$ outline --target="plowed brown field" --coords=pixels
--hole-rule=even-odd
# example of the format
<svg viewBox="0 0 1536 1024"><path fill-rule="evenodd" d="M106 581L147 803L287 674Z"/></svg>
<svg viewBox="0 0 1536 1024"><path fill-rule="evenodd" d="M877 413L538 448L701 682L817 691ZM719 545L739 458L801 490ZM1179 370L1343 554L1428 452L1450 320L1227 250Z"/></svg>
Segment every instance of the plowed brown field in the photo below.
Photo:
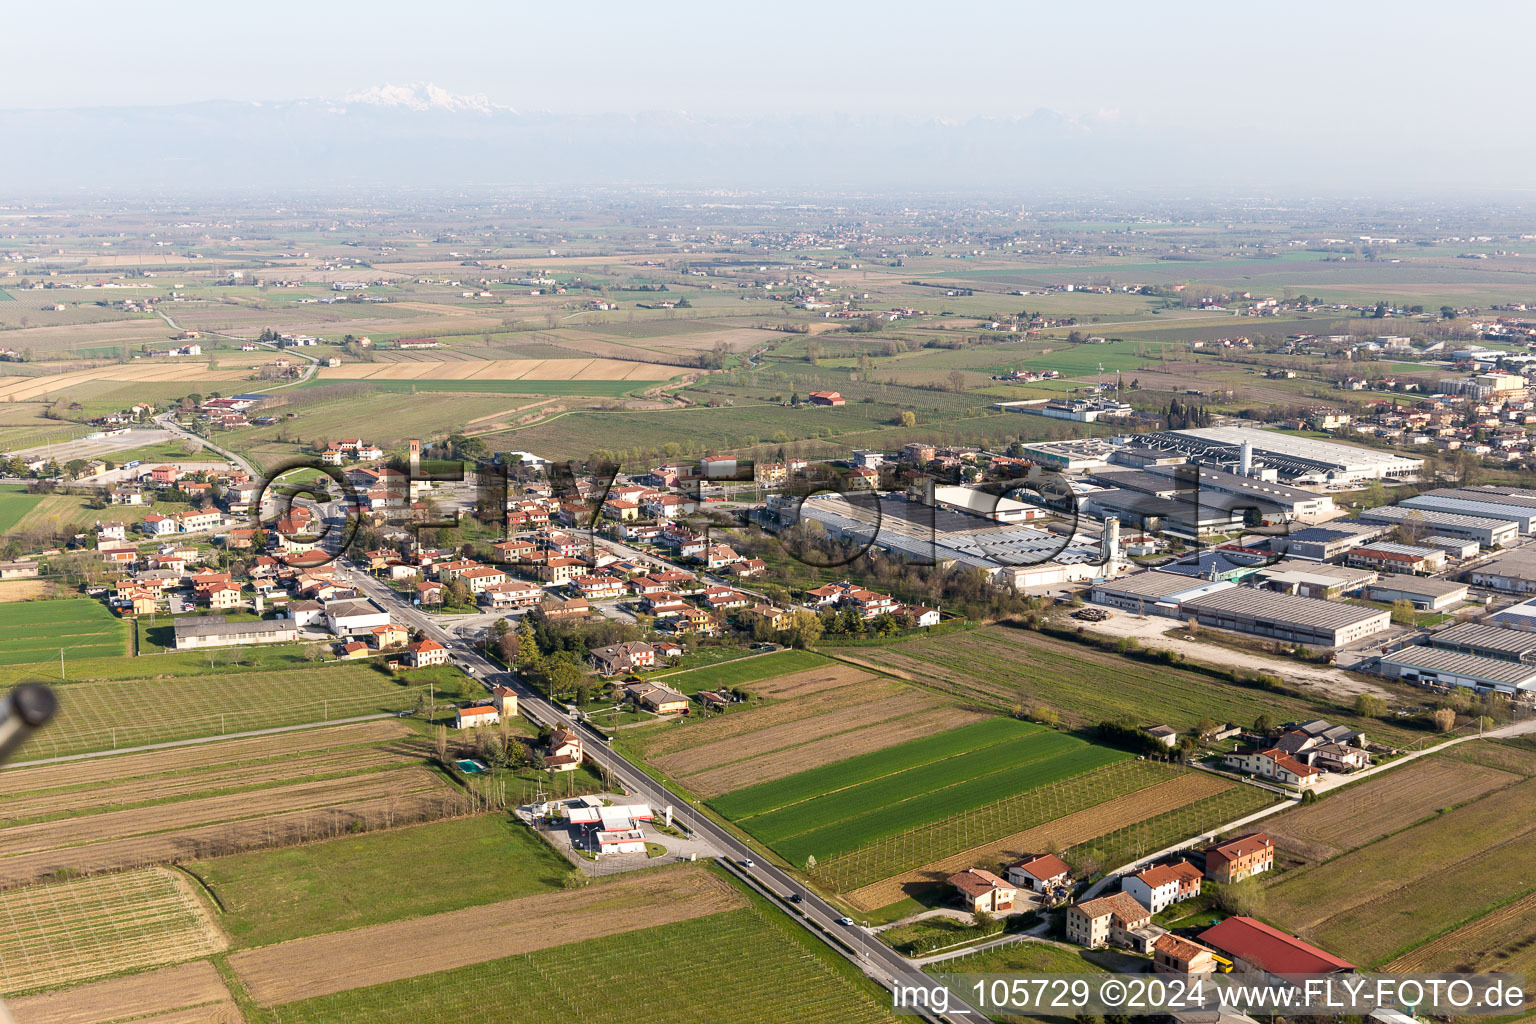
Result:
<svg viewBox="0 0 1536 1024"><path fill-rule="evenodd" d="M421 918L296 940L230 956L229 963L257 1003L275 1005L465 966L559 945L690 919L744 906L746 900L724 880L700 868L684 868L619 878L576 891L545 894ZM687 965L664 965L664 969L686 971Z"/></svg>
<svg viewBox="0 0 1536 1024"><path fill-rule="evenodd" d="M980 713L956 707L948 707L877 723L688 776L685 781L691 791L705 798L783 777L823 765L960 727L986 717Z"/></svg>
<svg viewBox="0 0 1536 1024"><path fill-rule="evenodd" d="M197 962L14 1000L9 1005L17 1024L115 1024L130 1020L158 1024L238 1024L243 1019L216 969L209 962Z"/></svg>

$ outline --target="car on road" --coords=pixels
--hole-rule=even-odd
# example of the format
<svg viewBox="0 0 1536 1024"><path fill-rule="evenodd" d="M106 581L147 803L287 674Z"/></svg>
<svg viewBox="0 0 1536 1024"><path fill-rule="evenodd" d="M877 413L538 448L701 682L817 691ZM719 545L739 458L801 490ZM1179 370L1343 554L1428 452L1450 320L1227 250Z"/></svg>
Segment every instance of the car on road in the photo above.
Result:
<svg viewBox="0 0 1536 1024"><path fill-rule="evenodd" d="M755 862L749 858L742 861L742 865L749 870L755 868Z"/></svg>
<svg viewBox="0 0 1536 1024"><path fill-rule="evenodd" d="M802 902L802 896L797 893L791 893L788 897L788 901L793 904L798 904Z"/></svg>
<svg viewBox="0 0 1536 1024"><path fill-rule="evenodd" d="M852 918L845 916L838 919L838 924L847 927L852 927L855 923Z"/></svg>

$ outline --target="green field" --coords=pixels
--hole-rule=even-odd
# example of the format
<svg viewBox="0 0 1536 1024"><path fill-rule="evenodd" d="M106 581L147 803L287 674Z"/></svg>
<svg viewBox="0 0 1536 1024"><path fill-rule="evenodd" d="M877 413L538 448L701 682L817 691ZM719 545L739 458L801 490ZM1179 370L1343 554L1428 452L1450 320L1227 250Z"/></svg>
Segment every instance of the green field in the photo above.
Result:
<svg viewBox="0 0 1536 1024"><path fill-rule="evenodd" d="M11 666L48 662L58 663L62 648L66 663L73 658L100 658L129 653L129 625L109 611L102 603L89 599L72 598L9 604L0 609L0 665Z"/></svg>
<svg viewBox="0 0 1536 1024"><path fill-rule="evenodd" d="M1130 757L1122 752L1094 746L1066 734L1035 730L1029 734L844 788L744 820L741 825L795 864L812 855L822 861L955 815L1067 779Z"/></svg>
<svg viewBox="0 0 1536 1024"><path fill-rule="evenodd" d="M875 663L963 696L990 701L1002 706L1042 704L1060 710L1063 720L1082 726L1125 717L1187 729L1203 717L1244 725L1262 713L1278 720L1302 721L1319 717L1354 726L1386 742L1413 744L1424 735L1386 722L1359 720L1350 707L1232 684L1195 669L1147 663L1079 643L1021 629L997 626L937 637L921 637L878 648L847 648L850 659Z"/></svg>
<svg viewBox="0 0 1536 1024"><path fill-rule="evenodd" d="M828 664L827 658L802 650L786 650L764 655L746 657L718 664L676 673L649 676L689 695L708 689L739 686L755 681L820 667Z"/></svg>
<svg viewBox="0 0 1536 1024"><path fill-rule="evenodd" d="M455 1024L498 1024L510 1020L580 1021L584 1024L673 1024L678 1021L730 1021L735 1024L837 1021L841 1024L864 1024L894 1017L874 989L857 979L825 947L778 911L758 905L668 925L570 944L463 968L281 1006L251 1019L262 1024L419 1024L424 1021L451 1021Z"/></svg>
<svg viewBox="0 0 1536 1024"><path fill-rule="evenodd" d="M571 866L534 833L508 815L490 814L326 841L298 847L236 855L185 865L213 891L223 912L220 922L239 947L259 946L288 939L437 913L558 889Z"/></svg>
<svg viewBox="0 0 1536 1024"><path fill-rule="evenodd" d="M810 770L727 793L710 801L711 806L728 818L740 820L872 780L887 776L1037 731L1016 719L992 719L948 731L922 739L838 761Z"/></svg>
<svg viewBox="0 0 1536 1024"><path fill-rule="evenodd" d="M957 813L907 831L875 840L834 858L819 861L816 877L836 891L846 892L933 862L959 850L971 849L1184 774L1188 770L1156 762L1123 759L1049 786L1036 787L1010 795L968 812Z"/></svg>
<svg viewBox="0 0 1536 1024"><path fill-rule="evenodd" d="M56 684L60 707L57 718L28 743L28 758L39 758L282 726L334 720L411 708L433 680L439 700L459 699L472 693L468 678L451 669L426 669L393 677L368 665L352 663L329 666L312 666L301 672L239 672L165 679L145 678ZM145 670L154 663L144 658L133 660Z"/></svg>
<svg viewBox="0 0 1536 1024"><path fill-rule="evenodd" d="M22 485L0 485L0 534L10 531L34 507L42 496L27 493Z"/></svg>

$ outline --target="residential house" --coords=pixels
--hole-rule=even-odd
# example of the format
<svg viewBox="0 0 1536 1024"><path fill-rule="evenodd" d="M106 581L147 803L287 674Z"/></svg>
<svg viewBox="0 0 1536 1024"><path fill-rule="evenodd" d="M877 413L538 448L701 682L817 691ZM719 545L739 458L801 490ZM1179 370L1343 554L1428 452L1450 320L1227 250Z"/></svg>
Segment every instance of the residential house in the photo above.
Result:
<svg viewBox="0 0 1536 1024"><path fill-rule="evenodd" d="M457 709L455 717L455 729L461 729L497 724L501 719L501 713L496 707L488 705L477 705L469 707Z"/></svg>
<svg viewBox="0 0 1536 1024"><path fill-rule="evenodd" d="M374 626L368 632L369 638L376 648L381 650L402 645L409 640L409 632L402 626L397 624L389 623L384 625Z"/></svg>
<svg viewBox="0 0 1536 1024"><path fill-rule="evenodd" d="M589 653L590 662L598 675L608 677L651 668L655 666L655 653L650 644L640 641L631 641L593 649Z"/></svg>
<svg viewBox="0 0 1536 1024"><path fill-rule="evenodd" d="M492 689L492 697L493 705L502 713L503 717L509 717L517 715L517 696L516 691L504 685L498 685Z"/></svg>
<svg viewBox="0 0 1536 1024"><path fill-rule="evenodd" d="M1069 941L1091 948L1116 945L1138 952L1149 952L1157 936L1150 930L1151 912L1128 893L1121 891L1071 906L1067 909L1066 932Z"/></svg>
<svg viewBox="0 0 1536 1024"><path fill-rule="evenodd" d="M948 877L945 881L956 889L964 906L972 913L998 914L1012 910L1018 892L1015 887L989 870L972 867Z"/></svg>
<svg viewBox="0 0 1536 1024"><path fill-rule="evenodd" d="M548 749L544 762L546 769L556 772L571 771L580 766L583 760L583 748L581 738L575 731L563 728L556 728L551 732Z"/></svg>
<svg viewBox="0 0 1536 1024"><path fill-rule="evenodd" d="M1278 748L1259 750L1238 750L1225 756L1224 764L1263 778L1304 789L1315 785L1320 779L1322 774L1320 770L1305 764Z"/></svg>
<svg viewBox="0 0 1536 1024"><path fill-rule="evenodd" d="M1186 861L1182 860L1173 865L1157 865L1122 879L1122 891L1128 893L1154 915L1173 903L1199 895L1202 872Z"/></svg>
<svg viewBox="0 0 1536 1024"><path fill-rule="evenodd" d="M1274 843L1264 832L1254 832L1216 843L1205 850L1205 867L1204 876L1214 882L1228 884L1271 870L1274 858Z"/></svg>
<svg viewBox="0 0 1536 1024"><path fill-rule="evenodd" d="M446 664L448 659L447 649L432 639L424 639L411 644L406 647L406 656L408 664L413 668L422 668Z"/></svg>
<svg viewBox="0 0 1536 1024"><path fill-rule="evenodd" d="M655 682L633 684L624 688L628 698L642 708L657 714L687 713L689 705L685 695L669 686Z"/></svg>

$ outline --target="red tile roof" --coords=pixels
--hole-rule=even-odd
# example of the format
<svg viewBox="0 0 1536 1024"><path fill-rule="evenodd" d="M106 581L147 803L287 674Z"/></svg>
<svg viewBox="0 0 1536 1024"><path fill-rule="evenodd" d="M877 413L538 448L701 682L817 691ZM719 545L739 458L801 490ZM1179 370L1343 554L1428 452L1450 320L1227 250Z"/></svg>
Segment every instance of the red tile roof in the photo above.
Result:
<svg viewBox="0 0 1536 1024"><path fill-rule="evenodd" d="M1199 934L1199 940L1223 952L1248 962L1271 974L1322 974L1353 969L1353 965L1302 940L1249 917L1238 916L1226 919Z"/></svg>

